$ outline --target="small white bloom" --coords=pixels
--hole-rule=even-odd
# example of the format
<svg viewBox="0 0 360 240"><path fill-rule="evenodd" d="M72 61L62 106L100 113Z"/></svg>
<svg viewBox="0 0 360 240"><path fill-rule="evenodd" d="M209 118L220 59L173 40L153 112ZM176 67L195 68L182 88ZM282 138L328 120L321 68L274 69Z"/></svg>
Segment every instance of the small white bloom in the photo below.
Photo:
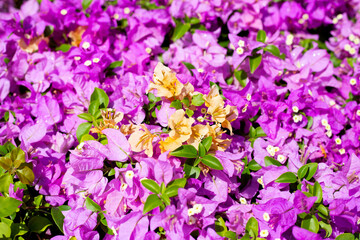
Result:
<svg viewBox="0 0 360 240"><path fill-rule="evenodd" d="M117 13L116 12L113 16L114 19L116 20L120 18L119 14Z"/></svg>
<svg viewBox="0 0 360 240"><path fill-rule="evenodd" d="M349 44L345 44L344 47L345 52L346 51L350 51L351 47L351 45Z"/></svg>
<svg viewBox="0 0 360 240"><path fill-rule="evenodd" d="M356 115L359 116L360 116L360 108L358 111L357 109Z"/></svg>
<svg viewBox="0 0 360 240"><path fill-rule="evenodd" d="M326 135L330 138L332 135L332 131L330 130L329 129L326 133Z"/></svg>
<svg viewBox="0 0 360 240"><path fill-rule="evenodd" d="M265 238L269 235L269 231L267 230L263 230L260 232L260 236L264 238Z"/></svg>
<svg viewBox="0 0 360 240"><path fill-rule="evenodd" d="M286 157L285 156L280 154L280 155L277 156L277 160L281 163L284 163L286 159Z"/></svg>
<svg viewBox="0 0 360 240"><path fill-rule="evenodd" d="M238 43L239 48L240 47L244 47L245 46L245 42L243 40L239 40Z"/></svg>
<svg viewBox="0 0 360 240"><path fill-rule="evenodd" d="M94 63L97 63L101 60L99 58L95 58L92 60Z"/></svg>
<svg viewBox="0 0 360 240"><path fill-rule="evenodd" d="M241 204L245 205L246 203L247 205L247 200L245 198L241 197L239 200Z"/></svg>
<svg viewBox="0 0 360 240"><path fill-rule="evenodd" d="M235 46L231 43L230 45L230 49L235 50Z"/></svg>
<svg viewBox="0 0 360 240"><path fill-rule="evenodd" d="M268 213L266 211L265 213L264 211L263 216L264 221L268 222L270 219L270 217Z"/></svg>
<svg viewBox="0 0 360 240"><path fill-rule="evenodd" d="M279 147L274 147L274 151L277 152L280 150Z"/></svg>
<svg viewBox="0 0 360 240"><path fill-rule="evenodd" d="M345 152L345 149L343 148L341 149L339 149L339 152L342 156Z"/></svg>
<svg viewBox="0 0 360 240"><path fill-rule="evenodd" d="M297 113L299 110L300 109L296 106L293 106L292 108L293 112Z"/></svg>
<svg viewBox="0 0 360 240"><path fill-rule="evenodd" d="M122 184L120 189L123 191L125 191L127 189L128 185L129 184L123 183Z"/></svg>
<svg viewBox="0 0 360 240"><path fill-rule="evenodd" d="M272 145L268 145L266 148L267 152L272 156L275 156L275 150L273 146Z"/></svg>
<svg viewBox="0 0 360 240"><path fill-rule="evenodd" d="M236 50L237 54L242 55L244 53L244 49L242 47L238 47Z"/></svg>
<svg viewBox="0 0 360 240"><path fill-rule="evenodd" d="M336 18L339 20L343 19L343 15L342 14L338 14Z"/></svg>
<svg viewBox="0 0 360 240"><path fill-rule="evenodd" d="M69 12L65 9L63 9L60 11L61 15L65 15Z"/></svg>
<svg viewBox="0 0 360 240"><path fill-rule="evenodd" d="M338 23L338 19L336 18L335 17L332 21L333 24L337 24Z"/></svg>
<svg viewBox="0 0 360 240"><path fill-rule="evenodd" d="M261 177L257 179L257 182L261 185L263 186L261 187L264 187L263 176L261 176Z"/></svg>
<svg viewBox="0 0 360 240"><path fill-rule="evenodd" d="M130 8L126 7L125 9L124 7L124 12L125 14L129 14L130 12Z"/></svg>
<svg viewBox="0 0 360 240"><path fill-rule="evenodd" d="M201 213L202 209L203 209L203 205L201 204L196 204L193 206L193 210L195 214Z"/></svg>
<svg viewBox="0 0 360 240"><path fill-rule="evenodd" d="M130 170L126 172L125 175L126 178L131 179L134 177L134 172Z"/></svg>
<svg viewBox="0 0 360 240"><path fill-rule="evenodd" d="M352 55L356 54L356 49L355 48L351 48L349 51L350 54Z"/></svg>
<svg viewBox="0 0 360 240"><path fill-rule="evenodd" d="M200 68L196 70L200 73L204 72L204 69L202 68Z"/></svg>
<svg viewBox="0 0 360 240"><path fill-rule="evenodd" d="M330 100L329 103L330 106L333 106L337 103L333 100Z"/></svg>
<svg viewBox="0 0 360 240"><path fill-rule="evenodd" d="M354 85L353 86L357 84L357 80L355 78L351 78L350 81L350 85Z"/></svg>
<svg viewBox="0 0 360 240"><path fill-rule="evenodd" d="M90 43L89 42L85 42L82 44L82 48L86 49L90 48Z"/></svg>
<svg viewBox="0 0 360 240"><path fill-rule="evenodd" d="M75 60L77 61L81 59L81 57L79 56L75 56L74 59Z"/></svg>
<svg viewBox="0 0 360 240"><path fill-rule="evenodd" d="M148 47L144 50L149 54L152 52L152 49Z"/></svg>
<svg viewBox="0 0 360 240"><path fill-rule="evenodd" d="M356 37L353 42L355 42L353 43L357 45L360 44L360 38Z"/></svg>
<svg viewBox="0 0 360 240"><path fill-rule="evenodd" d="M302 19L307 20L309 19L309 15L306 13L302 15Z"/></svg>
<svg viewBox="0 0 360 240"><path fill-rule="evenodd" d="M328 121L326 119L322 119L321 122L322 125L324 126L328 125Z"/></svg>
<svg viewBox="0 0 360 240"><path fill-rule="evenodd" d="M298 22L300 24L304 24L305 20L303 19L299 19Z"/></svg>
<svg viewBox="0 0 360 240"><path fill-rule="evenodd" d="M329 131L330 129L331 131L331 127L328 123L325 127L325 129Z"/></svg>
<svg viewBox="0 0 360 240"><path fill-rule="evenodd" d="M194 209L193 208L189 208L191 209L188 209L188 215L189 217L194 215L195 213Z"/></svg>
<svg viewBox="0 0 360 240"><path fill-rule="evenodd" d="M86 66L90 66L92 63L92 61L90 60L88 60L84 62L85 67Z"/></svg>
<svg viewBox="0 0 360 240"><path fill-rule="evenodd" d="M245 105L242 110L242 113L245 113L247 110L248 104L245 104Z"/></svg>
<svg viewBox="0 0 360 240"><path fill-rule="evenodd" d="M337 145L340 145L342 142L343 141L339 138L336 138L335 141Z"/></svg>
<svg viewBox="0 0 360 240"><path fill-rule="evenodd" d="M246 97L247 100L250 101L252 97L251 94L247 94Z"/></svg>
<svg viewBox="0 0 360 240"><path fill-rule="evenodd" d="M308 94L311 96L313 96L313 94L311 90L308 90Z"/></svg>
<svg viewBox="0 0 360 240"><path fill-rule="evenodd" d="M286 40L286 45L290 46L291 44L292 46L294 37L292 34L288 34L290 35L287 35Z"/></svg>
<svg viewBox="0 0 360 240"><path fill-rule="evenodd" d="M352 43L355 39L355 35L351 34L350 34L348 38Z"/></svg>

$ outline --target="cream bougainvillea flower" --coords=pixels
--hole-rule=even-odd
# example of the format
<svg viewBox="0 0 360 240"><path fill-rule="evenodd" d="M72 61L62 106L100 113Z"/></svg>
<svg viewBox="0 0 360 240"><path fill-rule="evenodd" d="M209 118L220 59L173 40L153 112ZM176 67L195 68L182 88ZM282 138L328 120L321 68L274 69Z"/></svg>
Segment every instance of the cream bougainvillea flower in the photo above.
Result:
<svg viewBox="0 0 360 240"><path fill-rule="evenodd" d="M178 110L174 112L169 119L169 123L168 124L171 129L172 129L169 134L169 136L175 139L179 138L183 142L189 139L192 132L191 128L192 124L196 121L192 118L186 118L185 115L185 111L182 109Z"/></svg>
<svg viewBox="0 0 360 240"><path fill-rule="evenodd" d="M238 111L236 106L232 106L228 105L225 108L226 115L226 119L221 124L223 128L226 128L230 130L230 131L232 135L232 129L231 122L235 121L237 119L238 115Z"/></svg>
<svg viewBox="0 0 360 240"><path fill-rule="evenodd" d="M101 115L103 119L103 121L98 124L99 125L89 130L93 133L99 133L101 134L103 129L110 128L119 129L118 125L116 124L123 120L124 114L121 112L117 111L114 109L108 108L106 111L102 110L101 111Z"/></svg>
<svg viewBox="0 0 360 240"><path fill-rule="evenodd" d="M190 137L187 142L188 144L192 145L197 149L200 142L209 135L209 125L205 125L199 124L192 127L192 133Z"/></svg>
<svg viewBox="0 0 360 240"><path fill-rule="evenodd" d="M157 135L151 133L145 125L146 124L141 124L130 136L128 140L129 143L133 152L140 152L144 150L145 150L145 154L150 157L154 156L153 155L153 146L152 144L153 140L156 136Z"/></svg>
<svg viewBox="0 0 360 240"><path fill-rule="evenodd" d="M160 148L162 153L168 151L172 151L176 149L182 145L182 142L180 138L175 138L169 137L164 140L159 142L159 146Z"/></svg>
<svg viewBox="0 0 360 240"><path fill-rule="evenodd" d="M224 106L224 101L220 95L219 91L216 85L213 85L210 91L207 96L203 96L203 98L205 101L205 103L206 107L211 108L215 108L219 106L225 107Z"/></svg>
<svg viewBox="0 0 360 240"><path fill-rule="evenodd" d="M221 128L220 124L214 124L216 125L209 126L209 136L212 136L212 145L210 149L210 150L215 151L224 151L230 146L231 140L232 139L222 139L221 137L224 132Z"/></svg>
<svg viewBox="0 0 360 240"><path fill-rule="evenodd" d="M157 96L160 97L172 98L180 95L184 86L176 77L175 73L171 71L171 69L165 66L161 63L159 62L155 68L153 77L153 81L150 83L148 92L149 91L156 89L157 91Z"/></svg>

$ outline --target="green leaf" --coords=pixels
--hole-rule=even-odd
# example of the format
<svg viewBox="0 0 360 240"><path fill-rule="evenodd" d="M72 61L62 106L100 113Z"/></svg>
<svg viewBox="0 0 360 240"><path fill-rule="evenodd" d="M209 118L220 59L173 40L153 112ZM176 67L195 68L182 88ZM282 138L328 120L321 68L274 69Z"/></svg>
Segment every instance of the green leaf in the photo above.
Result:
<svg viewBox="0 0 360 240"><path fill-rule="evenodd" d="M245 228L246 230L250 235L250 236L254 238L258 236L259 227L258 225L258 221L253 217L251 217L248 221Z"/></svg>
<svg viewBox="0 0 360 240"><path fill-rule="evenodd" d="M251 73L254 73L256 69L260 66L262 59L262 55L258 54L255 54L255 55L249 58L250 65L250 69Z"/></svg>
<svg viewBox="0 0 360 240"><path fill-rule="evenodd" d="M194 113L195 112L189 109L186 109L185 114L186 112L186 114L189 118L193 116Z"/></svg>
<svg viewBox="0 0 360 240"><path fill-rule="evenodd" d="M0 157L0 165L4 170L9 171L12 167L13 164L11 158L10 153L6 154L4 157Z"/></svg>
<svg viewBox="0 0 360 240"><path fill-rule="evenodd" d="M184 171L187 178L198 178L199 176L201 171L199 167L195 167L187 164L184 164Z"/></svg>
<svg viewBox="0 0 360 240"><path fill-rule="evenodd" d="M332 229L331 225L322 221L320 221L319 224L321 228L325 230L326 233L325 238L327 238L331 236L333 230Z"/></svg>
<svg viewBox="0 0 360 240"><path fill-rule="evenodd" d="M168 197L174 197L178 195L178 189L181 187L174 185L176 186L171 186L166 188L165 193Z"/></svg>
<svg viewBox="0 0 360 240"><path fill-rule="evenodd" d="M313 117L309 116L307 116L307 120L308 120L306 128L307 129L309 130L312 126L313 124Z"/></svg>
<svg viewBox="0 0 360 240"><path fill-rule="evenodd" d="M171 102L170 107L174 108L178 110L178 109L182 109L182 104L180 100L175 100Z"/></svg>
<svg viewBox="0 0 360 240"><path fill-rule="evenodd" d="M71 210L71 207L67 205L62 205L58 207L61 211L67 211Z"/></svg>
<svg viewBox="0 0 360 240"><path fill-rule="evenodd" d="M107 107L109 103L109 98L104 90L99 88L95 88L93 93L92 94L90 98L90 103L95 102L95 101L99 103L99 108L107 108Z"/></svg>
<svg viewBox="0 0 360 240"><path fill-rule="evenodd" d="M266 37L266 32L263 30L259 30L257 34L256 40L259 42L265 43Z"/></svg>
<svg viewBox="0 0 360 240"><path fill-rule="evenodd" d="M93 120L93 118L91 114L87 113L84 113L77 115L79 118L86 120L90 122L94 121Z"/></svg>
<svg viewBox="0 0 360 240"><path fill-rule="evenodd" d="M150 194L152 195L149 195L144 205L143 214L145 214L154 209L162 204L162 202L160 198L155 194Z"/></svg>
<svg viewBox="0 0 360 240"><path fill-rule="evenodd" d="M275 165L276 166L282 166L282 164L278 161L273 158L272 158L268 156L267 156L264 158L265 166Z"/></svg>
<svg viewBox="0 0 360 240"><path fill-rule="evenodd" d="M200 106L204 104L205 102L204 98L203 100L203 95L201 94L196 94L198 95L194 95L192 98L191 104L195 106Z"/></svg>
<svg viewBox="0 0 360 240"><path fill-rule="evenodd" d="M245 87L246 86L247 74L244 70L240 70L240 71L235 70L234 75L235 77L238 81L242 87Z"/></svg>
<svg viewBox="0 0 360 240"><path fill-rule="evenodd" d="M207 152L208 152L212 144L212 137L210 136L202 140L202 142L201 142L204 147L205 147L206 151Z"/></svg>
<svg viewBox="0 0 360 240"><path fill-rule="evenodd" d="M175 186L179 186L180 188L184 188L187 182L187 179L185 178L178 178L180 179L176 179L168 183L167 187Z"/></svg>
<svg viewBox="0 0 360 240"><path fill-rule="evenodd" d="M201 143L200 142L198 147L199 155L201 157L205 156L206 152L207 152L203 144Z"/></svg>
<svg viewBox="0 0 360 240"><path fill-rule="evenodd" d="M329 211L327 207L326 207L322 204L320 204L317 208L318 211L323 215L327 217L328 215L329 217Z"/></svg>
<svg viewBox="0 0 360 240"><path fill-rule="evenodd" d="M53 207L51 210L51 214L53 219L55 223L58 227L62 233L64 233L63 230L64 218L65 218L60 209L56 207Z"/></svg>
<svg viewBox="0 0 360 240"><path fill-rule="evenodd" d="M5 156L8 152L5 146L1 145L0 146L0 154L1 156Z"/></svg>
<svg viewBox="0 0 360 240"><path fill-rule="evenodd" d="M306 175L308 171L309 167L308 165L306 165L302 166L301 168L299 168L297 173L299 178L300 179L304 178Z"/></svg>
<svg viewBox="0 0 360 240"><path fill-rule="evenodd" d="M268 52L275 56L280 58L280 53L281 55L279 48L277 46L273 45L267 45L264 49L264 51Z"/></svg>
<svg viewBox="0 0 360 240"><path fill-rule="evenodd" d="M169 196L165 193L164 192L161 196L161 198L167 207L168 206L169 206L171 202Z"/></svg>
<svg viewBox="0 0 360 240"><path fill-rule="evenodd" d="M161 101L161 98L160 97L156 97L153 93L148 93L148 97L149 101L155 103Z"/></svg>
<svg viewBox="0 0 360 240"><path fill-rule="evenodd" d="M115 61L110 64L107 68L108 69L114 69L118 67L121 67L123 65L123 61L122 60L120 61Z"/></svg>
<svg viewBox="0 0 360 240"><path fill-rule="evenodd" d="M41 204L43 199L43 195L39 195L35 197L34 200L34 204L38 209Z"/></svg>
<svg viewBox="0 0 360 240"><path fill-rule="evenodd" d="M95 117L96 116L98 111L99 111L99 102L97 101L93 101L95 102L91 102L89 106L88 111L91 115Z"/></svg>
<svg viewBox="0 0 360 240"><path fill-rule="evenodd" d="M47 227L51 226L52 224L50 220L44 217L40 216L33 216L29 221L28 226L31 232L40 233L44 232L45 231Z"/></svg>
<svg viewBox="0 0 360 240"><path fill-rule="evenodd" d="M335 240L355 240L355 236L353 234L349 233L344 233L340 235L335 238Z"/></svg>
<svg viewBox="0 0 360 240"><path fill-rule="evenodd" d="M306 177L306 181L307 179L308 181L313 177L316 172L318 167L318 163L311 163L307 164L309 168L309 171Z"/></svg>
<svg viewBox="0 0 360 240"><path fill-rule="evenodd" d="M10 226L9 226L5 223L4 222L0 222L0 239L4 239L10 237L11 235L11 230Z"/></svg>
<svg viewBox="0 0 360 240"><path fill-rule="evenodd" d="M32 167L31 163L25 163L27 164L23 164L16 170L16 174L21 182L24 184L26 184L31 185L34 181L35 177L32 169L30 168Z"/></svg>
<svg viewBox="0 0 360 240"><path fill-rule="evenodd" d="M247 233L240 239L243 240L250 240L250 237L249 233Z"/></svg>
<svg viewBox="0 0 360 240"><path fill-rule="evenodd" d="M98 204L88 197L87 197L85 202L86 204L86 208L94 212L98 212L101 211L101 207Z"/></svg>
<svg viewBox="0 0 360 240"><path fill-rule="evenodd" d="M257 171L261 169L262 168L261 165L258 164L255 160L251 160L248 165L248 168L252 171Z"/></svg>
<svg viewBox="0 0 360 240"><path fill-rule="evenodd" d="M215 157L211 155L206 155L202 158L201 162L207 166L213 169L219 170L223 170L223 167L219 160Z"/></svg>
<svg viewBox="0 0 360 240"><path fill-rule="evenodd" d="M182 100L180 101L187 107L188 107L190 106L190 102L188 97L186 97Z"/></svg>
<svg viewBox="0 0 360 240"><path fill-rule="evenodd" d="M179 157L192 158L196 158L197 156L197 152L196 148L191 145L184 145L182 146L181 146L170 153L171 156Z"/></svg>
<svg viewBox="0 0 360 240"><path fill-rule="evenodd" d="M141 179L141 184L147 189L153 193L159 194L160 192L160 187L154 180L148 179L143 179L142 181Z"/></svg>
<svg viewBox="0 0 360 240"><path fill-rule="evenodd" d="M319 230L319 223L316 217L317 216L312 215L308 215L305 219L302 220L301 224L301 228L303 228L312 232L317 233Z"/></svg>
<svg viewBox="0 0 360 240"><path fill-rule="evenodd" d="M227 231L226 233L225 231L224 237L225 237L232 240L237 240L238 238L237 239L237 234L235 232L231 231Z"/></svg>
<svg viewBox="0 0 360 240"><path fill-rule="evenodd" d="M227 228L225 224L225 222L222 217L217 217L217 220L215 222L215 229L216 233L222 237L225 237L225 233L227 232Z"/></svg>
<svg viewBox="0 0 360 240"><path fill-rule="evenodd" d="M95 139L92 135L88 134L84 134L81 138L80 143L83 142L92 140L96 140Z"/></svg>
<svg viewBox="0 0 360 240"><path fill-rule="evenodd" d="M62 44L55 49L57 51L61 51L65 53L69 51L71 47L71 45L67 44Z"/></svg>
<svg viewBox="0 0 360 240"><path fill-rule="evenodd" d="M275 181L275 182L282 183L295 183L297 181L297 177L294 173L290 172L285 172L287 173L284 173L278 177Z"/></svg>
<svg viewBox="0 0 360 240"><path fill-rule="evenodd" d="M187 23L183 24L185 23L178 22L175 27L174 32L171 39L175 42L175 41L179 39L183 36L184 36L187 31L191 28L191 24Z"/></svg>
<svg viewBox="0 0 360 240"><path fill-rule="evenodd" d="M189 71L191 74L191 76L193 76L193 72L192 69L196 69L195 66L194 66L190 63L186 62L182 62L183 66L184 64L185 66Z"/></svg>
<svg viewBox="0 0 360 240"><path fill-rule="evenodd" d="M256 137L263 137L267 136L263 129L259 126L259 127L256 128Z"/></svg>
<svg viewBox="0 0 360 240"><path fill-rule="evenodd" d="M78 127L76 133L77 138L79 142L81 142L81 138L86 134L88 134L92 126L92 123L86 122L85 123L81 123Z"/></svg>
<svg viewBox="0 0 360 240"><path fill-rule="evenodd" d="M92 0L83 0L82 2L82 6L85 11L87 8L89 8L90 4L91 6Z"/></svg>
<svg viewBox="0 0 360 240"><path fill-rule="evenodd" d="M11 152L11 160L12 158L14 168L18 168L22 163L25 163L25 153L22 149L18 147L18 148L13 149Z"/></svg>
<svg viewBox="0 0 360 240"><path fill-rule="evenodd" d="M314 186L313 195L317 197L317 201L316 199L315 203L321 203L322 201L322 197L323 195L321 185L316 181L314 184Z"/></svg>
<svg viewBox="0 0 360 240"><path fill-rule="evenodd" d="M354 68L354 63L356 63L357 59L358 58L346 58L347 61L349 65L353 68Z"/></svg>
<svg viewBox="0 0 360 240"><path fill-rule="evenodd" d="M15 223L11 224L11 232L13 237L20 236L25 234L28 233L29 229L28 228L25 224L24 224Z"/></svg>
<svg viewBox="0 0 360 240"><path fill-rule="evenodd" d="M3 174L5 175L0 176L0 192L3 193L9 193L9 188L11 183L13 183L13 177L8 173Z"/></svg>

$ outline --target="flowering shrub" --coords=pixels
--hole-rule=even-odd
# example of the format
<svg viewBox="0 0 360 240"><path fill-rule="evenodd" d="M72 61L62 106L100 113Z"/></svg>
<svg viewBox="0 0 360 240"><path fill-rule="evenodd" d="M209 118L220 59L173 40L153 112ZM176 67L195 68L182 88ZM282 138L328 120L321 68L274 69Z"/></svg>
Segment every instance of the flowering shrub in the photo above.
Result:
<svg viewBox="0 0 360 240"><path fill-rule="evenodd" d="M360 2L355 0L339 1L219 0L215 1L191 0L154 0L150 1L116 0L36 0L20 1L2 0L0 4L0 239L51 239L55 240L118 239L273 239L359 239L360 229L360 53Z"/></svg>

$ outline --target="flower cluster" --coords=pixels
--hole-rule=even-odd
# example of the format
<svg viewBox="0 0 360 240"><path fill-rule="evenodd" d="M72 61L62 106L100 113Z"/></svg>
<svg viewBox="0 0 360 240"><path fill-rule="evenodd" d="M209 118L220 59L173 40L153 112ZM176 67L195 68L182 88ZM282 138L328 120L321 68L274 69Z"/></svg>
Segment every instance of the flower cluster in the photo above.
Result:
<svg viewBox="0 0 360 240"><path fill-rule="evenodd" d="M66 240L109 239L298 239L359 239L360 225L360 5L358 0L339 1L283 1L261 0L234 1L154 0L149 1L111 0L41 0L15 1L5 0L0 2L0 202L3 208L0 212L0 236L5 238Z"/></svg>

